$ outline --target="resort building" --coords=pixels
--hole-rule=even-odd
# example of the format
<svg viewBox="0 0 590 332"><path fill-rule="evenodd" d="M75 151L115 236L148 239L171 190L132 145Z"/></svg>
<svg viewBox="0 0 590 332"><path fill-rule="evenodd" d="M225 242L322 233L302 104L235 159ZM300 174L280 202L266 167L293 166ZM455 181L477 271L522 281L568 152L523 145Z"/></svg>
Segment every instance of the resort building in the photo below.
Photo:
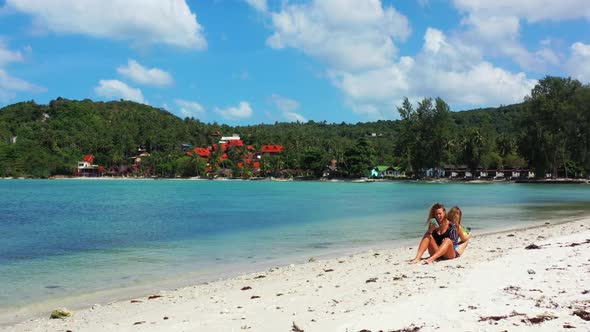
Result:
<svg viewBox="0 0 590 332"><path fill-rule="evenodd" d="M105 174L106 170L103 166L93 164L94 159L94 155L85 155L82 161L79 162L74 175L80 177L101 177Z"/></svg>
<svg viewBox="0 0 590 332"><path fill-rule="evenodd" d="M216 168L226 170L226 163L232 154L234 159L230 161L239 169L250 167L253 172L257 173L261 171L261 164L263 155L274 155L283 153L283 145L263 145L259 151L256 151L253 145L246 145L238 134L234 134L231 136L221 136L219 132L215 132L212 136L216 137L220 137L216 144L206 147L196 147L184 153L191 156L195 154L202 158L207 164L207 170L210 171ZM227 171L220 175L227 176ZM240 156L235 160L236 156ZM215 162L212 158L216 158Z"/></svg>
<svg viewBox="0 0 590 332"><path fill-rule="evenodd" d="M405 171L401 170L401 167L393 166L376 166L375 168L371 170L371 177L384 178L399 178L406 177Z"/></svg>

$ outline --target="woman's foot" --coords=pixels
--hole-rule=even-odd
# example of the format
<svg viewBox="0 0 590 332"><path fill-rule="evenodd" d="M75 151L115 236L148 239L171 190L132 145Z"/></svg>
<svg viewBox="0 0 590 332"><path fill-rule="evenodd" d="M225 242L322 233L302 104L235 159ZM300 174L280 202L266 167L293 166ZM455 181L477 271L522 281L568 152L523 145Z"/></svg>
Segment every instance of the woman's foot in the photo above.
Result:
<svg viewBox="0 0 590 332"><path fill-rule="evenodd" d="M408 263L411 264L415 264L421 261L420 260L419 258L418 258L416 258L412 260Z"/></svg>
<svg viewBox="0 0 590 332"><path fill-rule="evenodd" d="M429 258L425 260L424 263L425 264L432 264L436 261L434 259L430 258Z"/></svg>

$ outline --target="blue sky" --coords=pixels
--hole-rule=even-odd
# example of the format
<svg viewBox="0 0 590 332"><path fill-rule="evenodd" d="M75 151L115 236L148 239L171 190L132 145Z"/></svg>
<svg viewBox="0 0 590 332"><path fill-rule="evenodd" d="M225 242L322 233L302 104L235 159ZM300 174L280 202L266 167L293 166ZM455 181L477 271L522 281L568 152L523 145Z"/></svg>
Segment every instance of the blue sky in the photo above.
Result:
<svg viewBox="0 0 590 332"><path fill-rule="evenodd" d="M439 96L449 103L453 111L521 102L539 79L547 75L568 76L590 83L590 0L416 0L110 0L0 0L0 107L28 99L44 104L55 98L106 100L128 99L163 108L181 117L191 116L204 121L237 125L294 121L362 122L398 118L396 107L406 95L412 101Z"/></svg>

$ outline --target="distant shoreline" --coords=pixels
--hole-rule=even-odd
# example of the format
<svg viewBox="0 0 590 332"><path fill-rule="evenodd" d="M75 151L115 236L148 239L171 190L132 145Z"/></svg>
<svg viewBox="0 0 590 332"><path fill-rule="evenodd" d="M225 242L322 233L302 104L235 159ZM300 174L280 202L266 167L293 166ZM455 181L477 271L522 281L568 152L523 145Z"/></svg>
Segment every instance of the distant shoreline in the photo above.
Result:
<svg viewBox="0 0 590 332"><path fill-rule="evenodd" d="M64 176L54 176L49 178L5 177L0 180L115 180L132 181L139 180L200 181L274 181L278 182L299 181L322 182L352 182L356 183L387 182L405 182L428 183L454 183L477 184L511 183L524 184L590 184L590 179L554 178L556 179L465 179L443 178L423 178L419 179L409 178L383 178L379 179L363 178L335 178L334 179L309 177L291 178L257 177L259 178L211 178L189 177L171 178L149 177L86 177Z"/></svg>

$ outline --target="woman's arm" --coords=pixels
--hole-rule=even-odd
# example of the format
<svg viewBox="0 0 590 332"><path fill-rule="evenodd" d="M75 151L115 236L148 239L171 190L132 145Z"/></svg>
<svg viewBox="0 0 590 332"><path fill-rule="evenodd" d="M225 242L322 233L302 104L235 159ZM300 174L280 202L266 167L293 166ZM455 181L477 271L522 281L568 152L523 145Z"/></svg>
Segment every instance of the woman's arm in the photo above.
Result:
<svg viewBox="0 0 590 332"><path fill-rule="evenodd" d="M427 233L431 233L439 227L438 225L432 222L430 222L428 226L428 230Z"/></svg>
<svg viewBox="0 0 590 332"><path fill-rule="evenodd" d="M466 242L472 237L472 233L471 232L467 233L466 234L462 226L459 226L458 229L458 234L461 241L462 242Z"/></svg>

